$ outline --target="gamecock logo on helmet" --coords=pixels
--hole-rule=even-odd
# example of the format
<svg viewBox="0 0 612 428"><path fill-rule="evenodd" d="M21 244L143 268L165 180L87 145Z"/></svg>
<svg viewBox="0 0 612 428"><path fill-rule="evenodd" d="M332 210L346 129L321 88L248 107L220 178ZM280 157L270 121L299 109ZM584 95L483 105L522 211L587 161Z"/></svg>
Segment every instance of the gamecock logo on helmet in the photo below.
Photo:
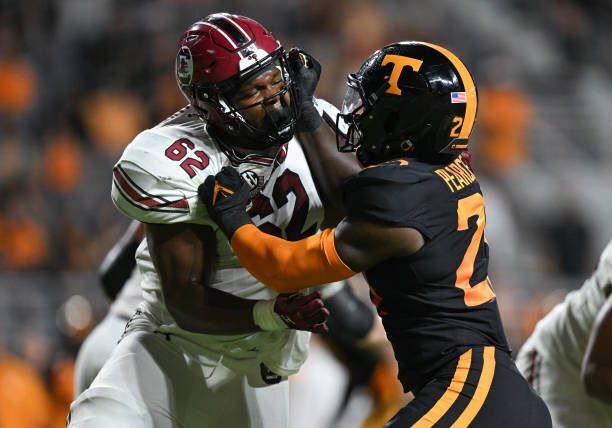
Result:
<svg viewBox="0 0 612 428"><path fill-rule="evenodd" d="M181 84L186 85L190 85L193 75L193 63L191 51L188 47L184 46L179 50L177 57L177 75L179 79Z"/></svg>

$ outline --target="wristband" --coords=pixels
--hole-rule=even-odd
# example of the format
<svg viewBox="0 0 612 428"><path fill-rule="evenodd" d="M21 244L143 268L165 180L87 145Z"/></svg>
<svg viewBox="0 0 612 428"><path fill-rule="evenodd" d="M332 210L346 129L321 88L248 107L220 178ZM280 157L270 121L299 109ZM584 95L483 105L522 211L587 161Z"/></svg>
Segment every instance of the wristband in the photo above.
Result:
<svg viewBox="0 0 612 428"><path fill-rule="evenodd" d="M274 308L276 299L269 300L258 300L253 307L253 322L264 331L275 331L287 329L288 327L279 315L275 312Z"/></svg>

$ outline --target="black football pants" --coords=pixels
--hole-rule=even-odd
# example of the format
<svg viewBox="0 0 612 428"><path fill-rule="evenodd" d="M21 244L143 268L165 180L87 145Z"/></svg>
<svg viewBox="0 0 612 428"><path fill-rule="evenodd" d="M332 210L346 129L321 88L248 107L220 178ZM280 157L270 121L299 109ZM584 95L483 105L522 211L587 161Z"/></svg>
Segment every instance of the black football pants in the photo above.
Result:
<svg viewBox="0 0 612 428"><path fill-rule="evenodd" d="M471 348L437 372L433 379L415 394L415 398L395 415L385 426L389 428L424 427L450 427L543 428L552 427L550 414L544 402L531 388L522 376L507 353L497 350L492 346Z"/></svg>

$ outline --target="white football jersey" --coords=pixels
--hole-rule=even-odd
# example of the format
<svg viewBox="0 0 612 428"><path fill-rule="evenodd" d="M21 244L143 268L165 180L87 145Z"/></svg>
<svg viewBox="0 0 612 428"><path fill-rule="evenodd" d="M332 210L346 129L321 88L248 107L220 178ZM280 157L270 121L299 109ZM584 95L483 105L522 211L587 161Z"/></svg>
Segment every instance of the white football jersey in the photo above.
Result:
<svg viewBox="0 0 612 428"><path fill-rule="evenodd" d="M188 109L184 109L159 125L140 134L128 145L113 171L112 198L116 206L128 216L141 222L170 224L183 222L209 225L215 231L218 259L215 273L210 286L246 299L271 299L277 294L258 281L241 266L224 234L209 217L206 208L198 199L197 190L209 175L215 175L224 166L233 165L258 193L248 210L253 221L265 231L290 239L296 239L317 232L323 218L323 208L300 145L295 138L281 148L272 164L262 159L232 163L220 146L207 133L204 122ZM144 300L141 308L157 320L160 331L179 335L225 354L224 358L257 358L278 374L288 375L297 371L307 355L309 332L290 330L224 336L193 333L179 328L165 306L160 280L152 261L145 239L139 247L136 254ZM329 111L334 115L337 110L328 103L319 103Z"/></svg>
<svg viewBox="0 0 612 428"><path fill-rule="evenodd" d="M545 358L561 359L580 369L590 334L598 313L612 292L612 241L610 241L601 255L597 269L590 278L585 281L581 288L568 293L564 301L555 306L552 311L539 322L530 338L540 354Z"/></svg>

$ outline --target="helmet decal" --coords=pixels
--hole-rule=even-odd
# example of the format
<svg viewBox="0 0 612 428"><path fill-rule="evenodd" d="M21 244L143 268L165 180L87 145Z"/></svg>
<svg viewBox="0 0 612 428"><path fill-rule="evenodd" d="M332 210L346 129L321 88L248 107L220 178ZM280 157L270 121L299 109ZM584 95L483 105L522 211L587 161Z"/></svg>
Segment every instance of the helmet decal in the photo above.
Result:
<svg viewBox="0 0 612 428"><path fill-rule="evenodd" d="M409 66L416 72L418 72L423 62L424 61L400 55L388 54L382 59L381 65L384 66L389 63L393 63L393 68L388 81L390 87L384 92L397 95L402 95L401 89L398 86L398 80L405 66Z"/></svg>
<svg viewBox="0 0 612 428"><path fill-rule="evenodd" d="M182 46L179 51L177 55L176 65L177 69L177 78L181 85L188 85L191 83L193 76L193 62L192 55L190 49L186 46Z"/></svg>
<svg viewBox="0 0 612 428"><path fill-rule="evenodd" d="M465 92L451 92L450 96L451 98L451 103L466 103L467 101L467 97Z"/></svg>
<svg viewBox="0 0 612 428"><path fill-rule="evenodd" d="M476 87L470 74L466 67L458 57L448 50L440 46L429 43L422 43L436 50L442 54L451 62L458 72L464 87L464 90L466 98L466 107L465 114L461 128L459 132L459 138L468 139L475 121L477 108L477 98Z"/></svg>

